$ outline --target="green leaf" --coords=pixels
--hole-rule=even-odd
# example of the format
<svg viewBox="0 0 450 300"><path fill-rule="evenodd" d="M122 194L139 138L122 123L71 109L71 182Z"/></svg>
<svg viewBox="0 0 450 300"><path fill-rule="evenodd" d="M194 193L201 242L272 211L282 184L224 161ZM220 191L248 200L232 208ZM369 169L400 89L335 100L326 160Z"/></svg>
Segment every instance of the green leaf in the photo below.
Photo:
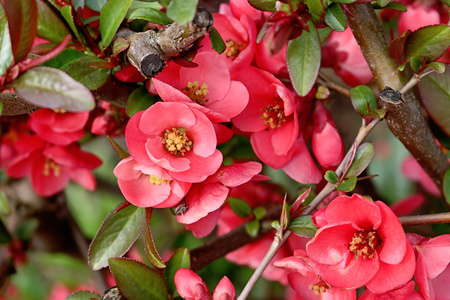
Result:
<svg viewBox="0 0 450 300"><path fill-rule="evenodd" d="M166 284L161 276L155 271L141 263L130 259L120 258L111 258L108 263L113 274L120 292L128 299L164 300L168 300L168 292Z"/></svg>
<svg viewBox="0 0 450 300"><path fill-rule="evenodd" d="M119 145L113 138L108 135L107 138L113 148L122 160L130 156L130 154Z"/></svg>
<svg viewBox="0 0 450 300"><path fill-rule="evenodd" d="M253 211L253 215L255 216L256 220L261 220L266 214L267 209L265 207L259 206L261 207L256 207Z"/></svg>
<svg viewBox="0 0 450 300"><path fill-rule="evenodd" d="M38 67L29 70L21 75L18 79L13 82L12 86L20 96L29 102L38 106L56 109L61 109L73 112L86 111L92 110L95 106L94 98L88 89L82 84L60 70L47 67Z"/></svg>
<svg viewBox="0 0 450 300"><path fill-rule="evenodd" d="M262 11L268 11L275 12L276 10L275 3L276 5L276 0L248 0L248 3L255 8Z"/></svg>
<svg viewBox="0 0 450 300"><path fill-rule="evenodd" d="M329 170L325 173L324 177L329 183L334 184L338 183L339 179L337 175L334 171L330 170Z"/></svg>
<svg viewBox="0 0 450 300"><path fill-rule="evenodd" d="M52 59L42 64L44 66L50 67L62 70L62 71L66 71L71 65L78 61L82 58L87 56L86 54L80 51L72 49L64 49L59 55Z"/></svg>
<svg viewBox="0 0 450 300"><path fill-rule="evenodd" d="M149 94L148 90L144 87L142 87L135 89L129 96L127 102L127 107L126 112L129 117L133 116L136 113L140 111L145 110L155 103L155 99Z"/></svg>
<svg viewBox="0 0 450 300"><path fill-rule="evenodd" d="M356 177L350 177L337 186L337 190L345 192L352 192L356 185L357 179Z"/></svg>
<svg viewBox="0 0 450 300"><path fill-rule="evenodd" d="M161 5L156 1L152 2L148 2L144 0L140 1L141 0L134 0L133 3L129 9L126 16L126 19L128 19L131 14L136 10L141 8L148 9L161 10L163 6Z"/></svg>
<svg viewBox="0 0 450 300"><path fill-rule="evenodd" d="M306 0L304 1L308 8L308 10L314 23L319 23L323 21L324 9L324 7L322 1L312 0Z"/></svg>
<svg viewBox="0 0 450 300"><path fill-rule="evenodd" d="M179 269L184 268L190 269L191 265L190 256L189 250L185 247L177 249L170 259L167 264L167 268L164 270L163 277L167 285L168 289L170 295L173 295L177 290L175 285L174 278L175 274Z"/></svg>
<svg viewBox="0 0 450 300"><path fill-rule="evenodd" d="M441 0L448 6L450 6L450 0Z"/></svg>
<svg viewBox="0 0 450 300"><path fill-rule="evenodd" d="M89 8L95 11L100 12L105 5L107 1L108 0L85 0L85 5Z"/></svg>
<svg viewBox="0 0 450 300"><path fill-rule="evenodd" d="M260 225L261 225L259 220L254 220L247 222L245 225L246 232L252 237L256 237L258 234L260 229Z"/></svg>
<svg viewBox="0 0 450 300"><path fill-rule="evenodd" d="M360 85L350 90L350 94L353 105L356 111L362 116L367 115L371 111L377 109L377 104L375 95L370 87L364 85Z"/></svg>
<svg viewBox="0 0 450 300"><path fill-rule="evenodd" d="M367 142L362 144L357 148L355 156L351 165L347 172L346 177L346 178L358 176L365 170L371 161L373 157L374 153L374 147L372 143Z"/></svg>
<svg viewBox="0 0 450 300"><path fill-rule="evenodd" d="M154 242L150 227L151 223L152 208L150 207L145 209L146 222L146 226L144 228L144 233L143 237L144 249L145 253L151 264L157 268L165 268L166 266L162 260L156 248L156 246Z"/></svg>
<svg viewBox="0 0 450 300"><path fill-rule="evenodd" d="M378 0L378 3L373 3L372 5L374 9L381 9L388 8L401 11L404 12L408 11L407 10L406 6L398 2L390 2L390 0ZM387 4L384 3L388 2L389 2L389 3ZM386 4L383 6L382 4Z"/></svg>
<svg viewBox="0 0 450 300"><path fill-rule="evenodd" d="M245 218L251 214L252 210L248 203L242 200L237 198L231 197L228 202L231 208L236 215L242 218Z"/></svg>
<svg viewBox="0 0 450 300"><path fill-rule="evenodd" d="M117 56L120 53L124 51L129 47L129 43L126 39L122 37L119 37L114 41L113 46L113 56Z"/></svg>
<svg viewBox="0 0 450 300"><path fill-rule="evenodd" d="M366 116L370 116L375 118L380 119L384 118L386 114L386 110L384 109L376 109L374 110L369 112Z"/></svg>
<svg viewBox="0 0 450 300"><path fill-rule="evenodd" d="M289 42L287 49L287 64L290 76L294 87L297 93L301 96L308 94L315 82L318 74L321 60L321 50L318 33L313 23L310 20L308 23L310 31L304 30L301 36Z"/></svg>
<svg viewBox="0 0 450 300"><path fill-rule="evenodd" d="M325 17L324 19L325 23L333 29L337 31L343 31L347 28L347 24L344 13L342 11L339 4L335 3L332 3L326 8L325 13Z"/></svg>
<svg viewBox="0 0 450 300"><path fill-rule="evenodd" d="M212 27L210 33L209 31L209 36L211 43L212 48L217 52L220 54L224 52L226 48L226 46L222 38L216 28Z"/></svg>
<svg viewBox="0 0 450 300"><path fill-rule="evenodd" d="M437 125L448 135L450 135L450 70L448 67L444 74L433 73L421 79L418 84L419 90L422 100L422 102L428 113Z"/></svg>
<svg viewBox="0 0 450 300"><path fill-rule="evenodd" d="M131 22L132 20L139 19L158 24L167 25L168 25L174 22L171 19L166 16L166 14L158 10L149 8L138 8L132 12L128 18L128 22Z"/></svg>
<svg viewBox="0 0 450 300"><path fill-rule="evenodd" d="M100 22L99 26L102 39L101 46L102 50L106 49L110 44L120 25L126 15L128 10L132 4L133 0L109 0L104 6L101 11L100 16Z"/></svg>
<svg viewBox="0 0 450 300"><path fill-rule="evenodd" d="M0 245L8 244L11 243L12 239L12 238L6 227L3 222L1 218L0 221Z"/></svg>
<svg viewBox="0 0 450 300"><path fill-rule="evenodd" d="M0 50L1 48L0 55L0 77L5 73L7 68L10 67L14 59L14 56L12 50L11 43L8 26L7 20L1 5L0 6Z"/></svg>
<svg viewBox="0 0 450 300"><path fill-rule="evenodd" d="M377 0L377 4L381 6L381 7L385 7L388 3L389 4L390 1L393 1L391 0Z"/></svg>
<svg viewBox="0 0 450 300"><path fill-rule="evenodd" d="M94 56L86 56L81 59L70 66L67 70L67 74L84 85L90 90L94 90L99 88L106 82L110 75L108 69L102 68L92 68L90 64L93 62L103 62L103 60L98 58Z"/></svg>
<svg viewBox="0 0 450 300"><path fill-rule="evenodd" d="M414 73L420 73L423 65L425 62L424 60L419 57L415 57L417 56L410 58L410 65Z"/></svg>
<svg viewBox="0 0 450 300"><path fill-rule="evenodd" d="M300 236L310 238L314 237L316 232L318 229L314 224L312 221L312 216L310 215L303 215L305 216L300 216L291 221L288 228L297 235Z"/></svg>
<svg viewBox="0 0 450 300"><path fill-rule="evenodd" d="M334 0L334 2L338 3L347 4L352 3L358 0Z"/></svg>
<svg viewBox="0 0 450 300"><path fill-rule="evenodd" d="M145 218L144 209L130 205L117 212L114 210L106 217L102 225L96 235L89 248L88 258L90 267L94 270L98 270L108 265L108 259L112 257L120 256L127 252L139 236L145 223Z"/></svg>
<svg viewBox="0 0 450 300"><path fill-rule="evenodd" d="M36 35L37 27L38 12L36 0L15 0L13 1L2 1L3 8L6 14L10 35L12 51L15 58L15 62L17 63L26 58L31 49Z"/></svg>
<svg viewBox="0 0 450 300"><path fill-rule="evenodd" d="M77 38L83 45L83 48L85 45L85 38L81 35L80 34L74 22L73 16L72 13L72 9L70 5L65 5L67 6L62 7L60 11L62 16L68 24L70 28Z"/></svg>
<svg viewBox="0 0 450 300"><path fill-rule="evenodd" d="M433 25L422 27L416 30L409 35L405 43L405 53L407 61L413 57L417 57L419 59L425 57L427 62L436 61L450 46L450 27L447 25L442 24L438 25Z"/></svg>
<svg viewBox="0 0 450 300"><path fill-rule="evenodd" d="M450 204L450 167L445 173L443 181L443 190L445 199L448 204Z"/></svg>
<svg viewBox="0 0 450 300"><path fill-rule="evenodd" d="M96 293L88 291L78 291L68 295L65 299L66 300L82 300L101 299L102 297L102 296Z"/></svg>
<svg viewBox="0 0 450 300"><path fill-rule="evenodd" d="M10 209L9 203L7 199L6 195L4 191L0 190L0 215L6 215L10 214L11 210Z"/></svg>
<svg viewBox="0 0 450 300"><path fill-rule="evenodd" d="M39 225L39 221L35 218L31 218L20 222L17 229L16 230L16 234L19 238L21 240L26 241L30 239L33 235Z"/></svg>
<svg viewBox="0 0 450 300"><path fill-rule="evenodd" d="M428 64L427 65L427 66L433 69L438 73L444 73L446 68L446 64L442 62L432 62Z"/></svg>
<svg viewBox="0 0 450 300"><path fill-rule="evenodd" d="M189 21L193 20L196 12L196 8L199 0L172 0L167 8L167 16L173 20L180 24L185 24Z"/></svg>
<svg viewBox="0 0 450 300"><path fill-rule="evenodd" d="M47 4L42 1L37 1L38 12L37 35L41 38L50 41L54 43L60 43L64 38L66 36L71 34L65 25L57 15L53 11Z"/></svg>

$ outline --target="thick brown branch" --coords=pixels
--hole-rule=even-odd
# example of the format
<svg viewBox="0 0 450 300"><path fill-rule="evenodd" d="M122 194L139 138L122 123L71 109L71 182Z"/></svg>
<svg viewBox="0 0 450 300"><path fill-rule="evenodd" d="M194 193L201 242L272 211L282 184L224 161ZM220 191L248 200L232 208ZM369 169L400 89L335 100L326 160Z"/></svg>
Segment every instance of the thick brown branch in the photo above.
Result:
<svg viewBox="0 0 450 300"><path fill-rule="evenodd" d="M403 100L396 103L390 103L380 99L379 106L387 108L386 120L389 128L396 137L401 141L432 179L437 186L442 190L443 178L445 172L449 166L449 162L436 143L426 121L423 116L420 109L420 105L414 94L410 91L403 95ZM346 13L347 21L376 80L380 90L390 86L393 90L400 90L406 83L406 79L402 73L397 70L397 65L394 59L389 56L389 46L380 23L370 3L362 4L350 4L346 6Z"/></svg>
<svg viewBox="0 0 450 300"><path fill-rule="evenodd" d="M6 116L12 116L31 113L32 112L39 107L36 106L26 101L15 93L0 93L0 100L3 104L3 109L1 115Z"/></svg>
<svg viewBox="0 0 450 300"><path fill-rule="evenodd" d="M413 216L404 216L398 218L403 226L421 225L438 224L446 223L450 223L450 213L442 213L438 214L425 215Z"/></svg>

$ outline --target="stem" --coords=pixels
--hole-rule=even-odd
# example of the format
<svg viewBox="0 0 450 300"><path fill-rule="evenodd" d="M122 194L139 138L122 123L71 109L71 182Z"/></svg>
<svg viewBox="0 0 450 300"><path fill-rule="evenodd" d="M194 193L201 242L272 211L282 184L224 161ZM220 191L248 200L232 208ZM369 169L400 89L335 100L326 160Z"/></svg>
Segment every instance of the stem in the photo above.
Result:
<svg viewBox="0 0 450 300"><path fill-rule="evenodd" d="M387 110L386 119L389 128L394 135L400 140L431 178L441 191L443 187L443 179L445 172L450 165L447 159L435 141L433 136L422 114L420 105L412 91L407 91L403 96L403 100L396 104L389 103L379 98L379 106L383 107ZM396 61L389 56L389 46L380 23L370 3L365 3L361 4L352 4L346 5L345 13L348 23L377 82L380 89L384 89L390 87L395 90L399 90L406 85L406 79L402 73L398 71ZM409 89L408 85L405 90Z"/></svg>
<svg viewBox="0 0 450 300"><path fill-rule="evenodd" d="M400 223L404 226L423 225L436 224L446 223L450 223L450 213L445 213L433 214L427 215L409 216L405 216L399 217Z"/></svg>

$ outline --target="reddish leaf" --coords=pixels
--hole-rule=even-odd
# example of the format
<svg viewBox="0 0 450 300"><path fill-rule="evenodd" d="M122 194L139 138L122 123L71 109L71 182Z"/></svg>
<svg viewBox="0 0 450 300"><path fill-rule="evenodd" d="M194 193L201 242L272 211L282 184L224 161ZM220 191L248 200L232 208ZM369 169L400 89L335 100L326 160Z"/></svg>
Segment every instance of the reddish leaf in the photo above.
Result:
<svg viewBox="0 0 450 300"><path fill-rule="evenodd" d="M397 61L400 65L402 62L402 57L404 54L404 47L408 36L411 32L410 30L407 30L403 35L397 38L396 38L391 42L389 52L390 56L397 60Z"/></svg>
<svg viewBox="0 0 450 300"><path fill-rule="evenodd" d="M152 208L146 208L145 211L146 222L146 226L144 228L144 234L143 238L144 242L144 249L147 257L153 266L157 267L158 268L165 268L166 266L163 261L158 252L155 245L151 231L150 225L151 225Z"/></svg>
<svg viewBox="0 0 450 300"><path fill-rule="evenodd" d="M32 47L37 30L38 12L36 0L1 0L3 6L8 20L9 29L10 33L12 48L16 63L26 58Z"/></svg>

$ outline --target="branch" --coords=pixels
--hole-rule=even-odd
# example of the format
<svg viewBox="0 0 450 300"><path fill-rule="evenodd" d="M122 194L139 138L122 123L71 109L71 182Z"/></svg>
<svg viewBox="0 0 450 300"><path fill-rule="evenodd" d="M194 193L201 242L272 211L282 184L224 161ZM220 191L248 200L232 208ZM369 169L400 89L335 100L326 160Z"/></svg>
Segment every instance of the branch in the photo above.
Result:
<svg viewBox="0 0 450 300"><path fill-rule="evenodd" d="M441 191L443 187L443 179L445 172L450 165L447 159L435 141L433 136L421 112L421 107L412 90L401 96L404 101L398 101L394 103L380 99L378 104L387 110L386 120L389 128L394 135L400 140L431 178ZM373 74L381 90L389 87L396 91L402 89L406 84L406 80L403 74L397 69L397 65L394 59L389 56L389 46L380 23L370 3L362 4L350 4L346 6L345 14L349 25Z"/></svg>
<svg viewBox="0 0 450 300"><path fill-rule="evenodd" d="M450 213L446 213L432 214L428 215L408 216L404 216L398 218L403 226L424 225L435 224L450 223Z"/></svg>
<svg viewBox="0 0 450 300"><path fill-rule="evenodd" d="M1 113L2 116L12 116L24 114L28 114L32 112L39 107L32 104L26 101L15 93L11 92L9 93L0 93L0 102L3 103L3 109Z"/></svg>

